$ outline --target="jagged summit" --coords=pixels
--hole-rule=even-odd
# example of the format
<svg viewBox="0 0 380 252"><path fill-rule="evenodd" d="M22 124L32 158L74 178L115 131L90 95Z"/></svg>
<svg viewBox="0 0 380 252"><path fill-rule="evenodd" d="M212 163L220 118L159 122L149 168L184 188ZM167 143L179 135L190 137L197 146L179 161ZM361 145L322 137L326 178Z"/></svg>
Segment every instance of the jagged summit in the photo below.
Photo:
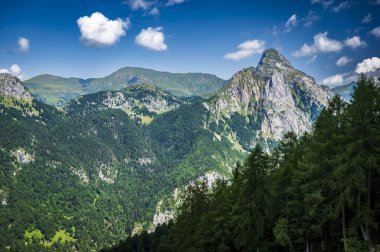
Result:
<svg viewBox="0 0 380 252"><path fill-rule="evenodd" d="M264 51L260 61L258 65L259 67L262 66L266 66L273 67L281 65L290 67L292 68L293 67L286 57L279 53L277 50L271 48Z"/></svg>
<svg viewBox="0 0 380 252"><path fill-rule="evenodd" d="M13 97L17 99L23 99L27 101L32 101L32 96L30 92L18 78L10 74L6 73L0 73L0 95L12 96Z"/></svg>
<svg viewBox="0 0 380 252"><path fill-rule="evenodd" d="M275 142L281 140L285 132L292 131L299 135L310 130L314 121L319 113L328 103L329 93L316 83L314 79L306 74L294 68L288 60L276 50L272 49L268 49L263 54L261 61L257 67L250 67L237 72L230 81L206 106L209 110L212 118L217 124L223 123L230 125L230 129L219 133L232 132L226 137L236 136L237 140L245 150L251 149L256 143L260 142L266 144L268 149L273 148ZM238 130L236 130L237 125L242 125Z"/></svg>

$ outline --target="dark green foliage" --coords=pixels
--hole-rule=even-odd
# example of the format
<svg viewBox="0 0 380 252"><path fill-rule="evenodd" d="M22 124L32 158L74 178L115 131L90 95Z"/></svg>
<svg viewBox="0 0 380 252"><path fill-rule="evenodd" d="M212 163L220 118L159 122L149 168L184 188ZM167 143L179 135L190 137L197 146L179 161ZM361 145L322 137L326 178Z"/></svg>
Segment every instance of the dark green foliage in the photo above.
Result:
<svg viewBox="0 0 380 252"><path fill-rule="evenodd" d="M327 108L322 111L311 134L298 137L291 132L286 134L282 141L269 157L258 145L253 149L243 166L238 162L231 181L218 181L210 191L204 184L193 185L189 187L176 222L165 227L160 227L157 232L147 235L133 237L113 249L117 251L378 251L380 247L380 112L380 88L372 80L362 76L354 90L351 102L347 104L338 96L334 97ZM148 245L143 248L131 245L138 244Z"/></svg>
<svg viewBox="0 0 380 252"><path fill-rule="evenodd" d="M144 223L144 228L148 229L153 217L157 203L175 189L212 170L227 174L228 166L233 166L227 161L243 157L236 151L231 151L232 147L228 140L214 141L213 134L203 127L207 112L201 104L184 105L178 109L161 114L154 114L155 119L150 125L143 125L120 110L103 107L99 110L88 105L104 100L105 91L94 95L83 96L78 104L74 102L63 112L40 102L33 102L32 107L39 115L26 115L30 105L12 99L13 107L6 106L0 102L0 197L7 200L6 205L0 205L0 251L9 246L13 250L43 251L48 249L37 240L25 247L24 232L40 231L46 242L50 241L60 229L71 233L72 226L76 229L73 243L53 244L63 251L72 246L81 251L109 247L116 242L126 238L132 232L135 222ZM121 92L144 103L145 97L159 95L167 98L168 103L186 104L192 101L181 101L151 85L136 85ZM19 164L12 153L20 148L34 157L34 162ZM107 167L113 177L113 183L101 180L99 172L102 168ZM152 115L142 107L135 106L140 114ZM74 171L84 173L89 180L84 182ZM149 158L149 162L143 163L144 158Z"/></svg>

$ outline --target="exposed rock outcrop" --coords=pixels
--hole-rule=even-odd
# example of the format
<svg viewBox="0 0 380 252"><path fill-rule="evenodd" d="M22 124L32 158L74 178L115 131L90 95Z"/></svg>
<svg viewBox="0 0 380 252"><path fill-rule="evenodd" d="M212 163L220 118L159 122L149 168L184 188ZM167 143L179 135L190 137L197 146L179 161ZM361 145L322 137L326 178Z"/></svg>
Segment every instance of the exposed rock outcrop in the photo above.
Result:
<svg viewBox="0 0 380 252"><path fill-rule="evenodd" d="M229 84L224 87L215 97L208 102L205 106L210 112L211 122L215 121L218 125L223 122L228 122L234 115L239 114L245 118L246 124L241 126L256 132L256 136L250 140L250 144L245 146L247 150L260 140L268 143L268 140L279 141L285 132L292 131L299 135L307 131L311 130L312 124L321 109L327 106L330 93L317 84L313 78L300 71L296 70L285 57L273 49L269 49L264 52L261 60L257 67L251 67L238 72L232 78ZM231 128L230 131L235 132Z"/></svg>
<svg viewBox="0 0 380 252"><path fill-rule="evenodd" d="M11 96L17 99L23 99L27 101L32 101L33 99L31 94L29 91L18 78L10 74L6 73L0 73L0 95L4 95Z"/></svg>

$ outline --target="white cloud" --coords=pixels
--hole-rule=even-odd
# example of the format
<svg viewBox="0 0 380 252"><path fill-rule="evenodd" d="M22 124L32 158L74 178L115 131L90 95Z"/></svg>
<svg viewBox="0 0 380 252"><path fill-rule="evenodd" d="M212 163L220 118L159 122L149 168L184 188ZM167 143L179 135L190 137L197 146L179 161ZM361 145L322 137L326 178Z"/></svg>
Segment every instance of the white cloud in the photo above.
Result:
<svg viewBox="0 0 380 252"><path fill-rule="evenodd" d="M334 2L334 0L311 0L311 4L321 4L325 9L331 6Z"/></svg>
<svg viewBox="0 0 380 252"><path fill-rule="evenodd" d="M377 38L380 38L380 26L377 27L370 31L372 32L369 32Z"/></svg>
<svg viewBox="0 0 380 252"><path fill-rule="evenodd" d="M136 36L135 41L135 43L149 49L157 51L163 51L167 50L167 46L165 43L165 37L161 27L154 28L150 27L146 29L142 29L140 33Z"/></svg>
<svg viewBox="0 0 380 252"><path fill-rule="evenodd" d="M314 36L314 43L317 48L320 52L336 52L341 50L343 46L342 45L339 41L327 38L327 32L323 33L320 33Z"/></svg>
<svg viewBox="0 0 380 252"><path fill-rule="evenodd" d="M328 85L330 88L338 86L344 85L357 81L358 77L358 75L354 73L340 73L342 74L337 74L326 78L322 80L322 84L324 85Z"/></svg>
<svg viewBox="0 0 380 252"><path fill-rule="evenodd" d="M151 6L155 3L144 0L130 0L125 2L130 6L131 9L136 10L141 9L145 10L151 7Z"/></svg>
<svg viewBox="0 0 380 252"><path fill-rule="evenodd" d="M332 87L333 86L338 86L344 83L344 78L345 74L337 74L326 78L322 80L322 84L325 85Z"/></svg>
<svg viewBox="0 0 380 252"><path fill-rule="evenodd" d="M180 4L186 1L184 0L168 0L165 5L168 6L172 6L178 4Z"/></svg>
<svg viewBox="0 0 380 252"><path fill-rule="evenodd" d="M148 15L153 16L158 16L160 13L159 9L156 7L152 8L148 13Z"/></svg>
<svg viewBox="0 0 380 252"><path fill-rule="evenodd" d="M361 47L365 47L366 46L366 42L362 40L361 39L359 36L355 36L351 38L347 38L345 41L345 45L354 49Z"/></svg>
<svg viewBox="0 0 380 252"><path fill-rule="evenodd" d="M336 52L340 51L343 47L342 43L336 40L330 39L327 36L327 32L323 33L315 34L314 39L314 43L313 45L309 45L306 43L302 46L300 50L292 52L292 55L296 57L310 56L319 53Z"/></svg>
<svg viewBox="0 0 380 252"><path fill-rule="evenodd" d="M315 62L316 58L317 60L317 55L313 55L309 60L308 59L306 63L308 64L312 64L311 63Z"/></svg>
<svg viewBox="0 0 380 252"><path fill-rule="evenodd" d="M341 57L337 60L336 65L340 67L344 66L353 61L352 60L352 59L346 56L343 56Z"/></svg>
<svg viewBox="0 0 380 252"><path fill-rule="evenodd" d="M0 73L9 73L21 79L25 78L24 77L24 73L23 75L21 68L18 64L12 64L9 69L5 69L5 68L0 69Z"/></svg>
<svg viewBox="0 0 380 252"><path fill-rule="evenodd" d="M302 18L301 22L303 22L304 27L309 27L315 22L319 20L320 18L316 13L315 11L309 11L307 15L303 18Z"/></svg>
<svg viewBox="0 0 380 252"><path fill-rule="evenodd" d="M353 2L352 0L349 0L341 2L338 5L334 6L335 0L311 0L311 4L319 4L323 6L325 10L326 9L330 9L330 10L338 13L344 10L347 10L352 6ZM380 0L376 0L376 1L380 1Z"/></svg>
<svg viewBox="0 0 380 252"><path fill-rule="evenodd" d="M372 21L372 14L371 13L367 13L369 14L367 15L363 18L362 23L368 23Z"/></svg>
<svg viewBox="0 0 380 252"><path fill-rule="evenodd" d="M17 64L12 64L10 68L10 72L14 75L17 76L21 74L21 69L19 65Z"/></svg>
<svg viewBox="0 0 380 252"><path fill-rule="evenodd" d="M30 44L29 40L23 37L20 37L18 40L19 51L21 52L25 52L24 53L28 51L29 50Z"/></svg>
<svg viewBox="0 0 380 252"><path fill-rule="evenodd" d="M114 44L120 40L120 38L126 34L126 30L130 28L130 22L129 18L123 20L119 18L112 20L109 19L99 12L94 12L90 17L86 16L80 17L77 21L81 34L81 39L86 45L91 46L110 46Z"/></svg>
<svg viewBox="0 0 380 252"><path fill-rule="evenodd" d="M352 4L351 1L345 1L341 3L337 6L332 9L334 12L338 12L349 9L350 8Z"/></svg>
<svg viewBox="0 0 380 252"><path fill-rule="evenodd" d="M359 74L363 73L363 74L371 72L374 72L380 69L380 58L376 57L371 57L373 58L368 58L357 64L355 72Z"/></svg>
<svg viewBox="0 0 380 252"><path fill-rule="evenodd" d="M227 53L224 57L225 59L237 61L242 59L247 58L255 54L259 54L263 52L265 48L265 41L255 39L253 40L248 40L238 45L238 51L231 53Z"/></svg>
<svg viewBox="0 0 380 252"><path fill-rule="evenodd" d="M295 14L293 14L287 21L285 25L286 31L287 32L291 31L291 29L297 25L297 15Z"/></svg>
<svg viewBox="0 0 380 252"><path fill-rule="evenodd" d="M300 50L292 52L292 55L295 57L299 57L310 56L314 54L318 53L317 49L314 45L310 46L306 43L301 47L301 49Z"/></svg>

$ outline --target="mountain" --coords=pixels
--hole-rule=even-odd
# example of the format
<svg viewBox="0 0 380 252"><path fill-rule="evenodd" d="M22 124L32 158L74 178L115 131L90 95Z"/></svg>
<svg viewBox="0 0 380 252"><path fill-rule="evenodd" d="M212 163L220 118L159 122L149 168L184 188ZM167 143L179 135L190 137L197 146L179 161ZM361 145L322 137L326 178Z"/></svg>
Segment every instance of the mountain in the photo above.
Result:
<svg viewBox="0 0 380 252"><path fill-rule="evenodd" d="M126 113L127 113L130 118L138 120L143 124L150 123L157 115L177 108L186 103L186 102L150 84L138 84L125 88L119 91L103 91L79 97L67 103L65 107L65 113L72 115L80 115L84 116L104 110L111 109L120 109Z"/></svg>
<svg viewBox="0 0 380 252"><path fill-rule="evenodd" d="M264 53L257 67L250 67L235 74L227 85L208 101L206 106L210 113L211 119L209 123L211 128L215 128L220 133L237 139L237 141L244 149L249 150L258 142L264 143L270 150L280 140L285 132L292 131L298 135L311 130L312 124L316 119L321 109L327 106L330 93L317 84L313 78L298 70L294 69L288 60L274 49L268 49Z"/></svg>
<svg viewBox="0 0 380 252"><path fill-rule="evenodd" d="M0 199L0 225L8 228L0 230L1 249L26 250L36 246L35 250L47 249L53 246L66 250L70 248L85 251L109 247L132 233L137 233L143 229L150 230L173 217L178 206L178 196L185 186L198 179L209 182L221 177L230 179L236 161L244 159L255 143L262 143L268 153L273 149L286 131L293 130L298 135L310 129L319 112L327 103L329 92L316 84L313 78L293 68L283 56L273 49L265 51L259 65L239 71L226 85L213 96L208 99L179 97L152 84L134 83L115 91L109 90L78 96L59 108L51 106L31 97L26 88L17 78L9 75L0 75L1 84L0 109ZM71 79L73 87L81 86L85 89L92 85L96 90L93 80L87 82Z"/></svg>
<svg viewBox="0 0 380 252"><path fill-rule="evenodd" d="M128 235L137 227L142 226L147 229L152 225L157 204L177 188L210 171L216 171L221 174L229 174L236 160L243 158L244 154L232 149L232 144L226 139L216 139L213 133L204 128L205 110L198 99L180 99L154 86L146 84L132 86L120 91L109 91L86 95L74 100L59 110L35 99L25 102L23 96L27 97L26 89L18 79L9 75L1 75L1 86L7 87L0 97L0 217L0 225L8 228L0 230L0 238L1 250L9 249L17 251L32 249L35 245L37 250L59 247L65 250L74 245L77 249L86 251L110 246Z"/></svg>
<svg viewBox="0 0 380 252"><path fill-rule="evenodd" d="M148 69L132 67L126 67L120 69L113 73L103 78L82 79L76 78L66 78L50 75L40 75L25 81L25 85L29 88L33 95L45 102L52 105L61 106L68 101L81 95L93 93L100 91L117 91L129 86L136 84L147 83L151 83L162 89L167 91L175 95L188 97L195 96L208 97L212 95L223 86L225 85L226 81L221 79L214 75L198 73L176 73L162 72Z"/></svg>
<svg viewBox="0 0 380 252"><path fill-rule="evenodd" d="M356 82L353 82L342 86L338 86L331 89L332 92L336 95L340 95L345 101L349 101L351 99L351 95L356 84Z"/></svg>

